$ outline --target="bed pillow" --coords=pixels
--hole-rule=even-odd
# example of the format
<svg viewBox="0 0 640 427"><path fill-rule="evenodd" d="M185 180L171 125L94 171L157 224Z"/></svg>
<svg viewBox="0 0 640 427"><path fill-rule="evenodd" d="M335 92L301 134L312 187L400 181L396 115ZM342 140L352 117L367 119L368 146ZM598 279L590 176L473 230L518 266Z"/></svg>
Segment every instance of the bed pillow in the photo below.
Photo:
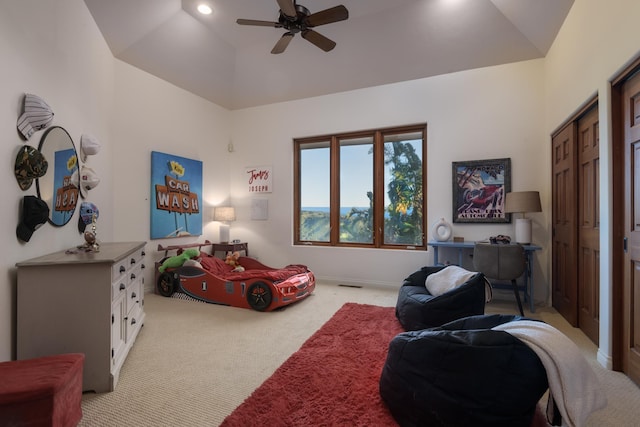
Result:
<svg viewBox="0 0 640 427"><path fill-rule="evenodd" d="M459 266L451 265L435 273L428 275L425 281L425 285L430 294L437 297L461 285L466 282L477 273L475 272L469 271Z"/></svg>
<svg viewBox="0 0 640 427"><path fill-rule="evenodd" d="M200 262L204 269L215 275L223 275L231 271L234 268L227 264L221 259L211 255L201 253L201 258Z"/></svg>
<svg viewBox="0 0 640 427"><path fill-rule="evenodd" d="M183 267L188 266L195 267L203 269L203 267L201 263L196 259L189 259L184 262Z"/></svg>

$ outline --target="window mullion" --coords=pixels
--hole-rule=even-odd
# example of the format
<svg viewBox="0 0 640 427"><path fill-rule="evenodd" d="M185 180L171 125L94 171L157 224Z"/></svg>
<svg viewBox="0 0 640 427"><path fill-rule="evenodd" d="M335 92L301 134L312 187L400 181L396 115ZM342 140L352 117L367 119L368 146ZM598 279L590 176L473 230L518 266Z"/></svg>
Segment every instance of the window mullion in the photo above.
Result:
<svg viewBox="0 0 640 427"><path fill-rule="evenodd" d="M373 185L374 197L374 243L375 247L382 247L384 240L384 231L383 233L384 225L384 143L381 132L376 131L374 135L374 181Z"/></svg>
<svg viewBox="0 0 640 427"><path fill-rule="evenodd" d="M339 242L339 227L340 213L339 209L340 203L340 190L339 186L340 166L340 154L339 141L336 136L332 136L330 144L331 157L330 166L330 239L330 244L336 246Z"/></svg>

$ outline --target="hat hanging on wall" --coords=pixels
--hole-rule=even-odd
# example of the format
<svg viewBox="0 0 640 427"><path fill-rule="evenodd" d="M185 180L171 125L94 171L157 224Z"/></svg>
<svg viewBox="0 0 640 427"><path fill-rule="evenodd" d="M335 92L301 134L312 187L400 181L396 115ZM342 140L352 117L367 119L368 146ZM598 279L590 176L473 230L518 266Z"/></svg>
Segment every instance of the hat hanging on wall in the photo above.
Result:
<svg viewBox="0 0 640 427"><path fill-rule="evenodd" d="M86 226L92 223L94 214L96 219L99 217L99 211L97 207L94 203L88 202L82 202L80 208L80 214L78 224L78 228L80 233L84 233Z"/></svg>
<svg viewBox="0 0 640 427"><path fill-rule="evenodd" d="M28 242L37 228L47 222L49 215L49 209L46 203L36 196L23 196L22 211L20 218L20 221L17 227L16 232L17 237L24 242Z"/></svg>
<svg viewBox="0 0 640 427"><path fill-rule="evenodd" d="M24 138L28 140L32 136L34 132L46 128L52 122L54 114L50 107L43 99L36 95L30 94L25 94L23 105L23 111L17 122L17 127Z"/></svg>
<svg viewBox="0 0 640 427"><path fill-rule="evenodd" d="M73 173L71 177L71 181L75 183L79 178L81 196L84 197L87 191L93 189L99 184L100 180L95 171L91 168L83 165L80 170L78 179L78 170L76 169Z"/></svg>
<svg viewBox="0 0 640 427"><path fill-rule="evenodd" d="M15 166L15 174L18 184L23 191L28 189L32 186L33 180L41 177L46 174L48 167L48 163L40 151L26 144L25 146L21 147L16 157Z"/></svg>
<svg viewBox="0 0 640 427"><path fill-rule="evenodd" d="M100 180L95 172L92 168L82 165L80 172L80 184L82 189L86 190L90 190L94 188L99 184Z"/></svg>
<svg viewBox="0 0 640 427"><path fill-rule="evenodd" d="M82 161L86 162L87 156L96 155L100 151L101 145L97 138L92 135L88 134L82 134L81 137L80 144Z"/></svg>

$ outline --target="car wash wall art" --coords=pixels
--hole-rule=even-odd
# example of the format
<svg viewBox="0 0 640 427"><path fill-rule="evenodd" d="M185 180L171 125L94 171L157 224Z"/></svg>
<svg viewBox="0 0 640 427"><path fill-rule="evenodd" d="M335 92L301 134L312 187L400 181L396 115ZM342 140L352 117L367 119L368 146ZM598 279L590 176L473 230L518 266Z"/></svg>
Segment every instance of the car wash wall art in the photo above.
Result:
<svg viewBox="0 0 640 427"><path fill-rule="evenodd" d="M74 213L78 198L78 164L77 155L74 148L59 150L54 152L54 189L55 201L51 215L51 219L54 224L66 224Z"/></svg>
<svg viewBox="0 0 640 427"><path fill-rule="evenodd" d="M151 211L150 231L151 239L202 235L202 213L201 209L202 197L202 162L174 155L151 151Z"/></svg>

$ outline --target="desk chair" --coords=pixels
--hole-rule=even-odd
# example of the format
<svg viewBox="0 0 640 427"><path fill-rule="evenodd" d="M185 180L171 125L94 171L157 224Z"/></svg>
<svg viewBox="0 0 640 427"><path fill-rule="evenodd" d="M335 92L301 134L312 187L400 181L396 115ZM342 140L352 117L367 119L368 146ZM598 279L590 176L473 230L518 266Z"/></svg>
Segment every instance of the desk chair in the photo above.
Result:
<svg viewBox="0 0 640 427"><path fill-rule="evenodd" d="M482 273L488 278L498 280L510 280L517 302L520 314L524 317L524 314L516 279L522 275L526 268L526 260L524 248L518 244L476 244L474 247L473 259L474 269Z"/></svg>

